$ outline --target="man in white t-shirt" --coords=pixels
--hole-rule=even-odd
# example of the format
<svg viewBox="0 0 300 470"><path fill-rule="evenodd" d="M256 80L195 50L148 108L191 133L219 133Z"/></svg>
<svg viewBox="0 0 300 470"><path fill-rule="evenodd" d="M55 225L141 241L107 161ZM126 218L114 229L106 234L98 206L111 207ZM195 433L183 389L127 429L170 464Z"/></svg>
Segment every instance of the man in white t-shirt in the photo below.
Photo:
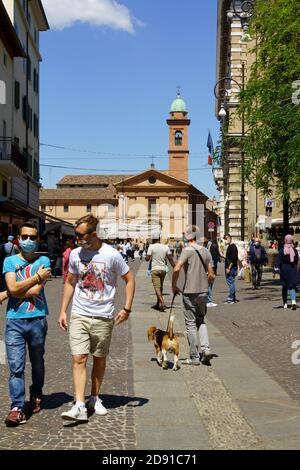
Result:
<svg viewBox="0 0 300 470"><path fill-rule="evenodd" d="M157 303L152 307L160 311L165 311L167 307L166 307L163 296L163 283L168 270L167 261L168 259L173 268L175 264L168 245L161 244L159 239L155 239L149 247L146 258L146 262L151 260L151 273L152 281L157 298Z"/></svg>
<svg viewBox="0 0 300 470"><path fill-rule="evenodd" d="M69 261L69 273L64 288L60 315L58 322L61 328L66 331L68 327L67 316L67 310L71 300L73 298L70 323L70 345L73 358L73 379L76 404L68 411L61 414L62 419L70 421L87 421L87 408L99 415L106 415L107 411L99 397L100 390L106 367L106 360L109 350L113 327L127 320L131 311L135 287L135 279L119 252L100 240L97 234L98 219L90 214L78 220L75 225L75 231L80 247L72 251ZM126 282L126 289L124 307L115 316L114 307L114 301L118 276ZM91 395L86 408L85 401L86 373L87 358L89 354L93 354L93 362Z"/></svg>

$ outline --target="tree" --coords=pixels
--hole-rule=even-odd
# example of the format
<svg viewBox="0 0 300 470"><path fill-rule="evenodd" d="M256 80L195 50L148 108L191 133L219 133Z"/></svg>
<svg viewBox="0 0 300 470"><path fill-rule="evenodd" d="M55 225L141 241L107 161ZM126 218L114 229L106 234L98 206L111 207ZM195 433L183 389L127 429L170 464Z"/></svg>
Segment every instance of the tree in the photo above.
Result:
<svg viewBox="0 0 300 470"><path fill-rule="evenodd" d="M256 44L253 50L256 59L251 69L250 78L241 96L239 110L240 115L244 110L247 129L247 137L244 142L244 150L247 157L244 169L245 178L268 195L275 183L278 192L283 200L284 226L284 233L288 233L290 208L299 208L300 190L300 100L295 89L299 85L300 75L300 5L299 0L256 0L254 14L252 18L249 31L252 37L256 38Z"/></svg>

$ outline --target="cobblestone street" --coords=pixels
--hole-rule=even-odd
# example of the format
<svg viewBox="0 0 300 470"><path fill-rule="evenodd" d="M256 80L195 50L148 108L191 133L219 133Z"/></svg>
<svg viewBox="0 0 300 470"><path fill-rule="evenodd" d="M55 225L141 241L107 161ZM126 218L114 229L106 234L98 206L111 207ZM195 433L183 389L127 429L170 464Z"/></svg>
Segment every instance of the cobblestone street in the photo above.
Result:
<svg viewBox="0 0 300 470"><path fill-rule="evenodd" d="M133 408L139 401L133 394L132 353L132 341L128 322L115 329L105 379L102 390L102 398L109 411L108 415L104 417L92 416L88 424L72 427L68 426L63 427L60 414L67 409L73 400L73 395L70 353L68 339L68 334L64 334L59 328L57 324L62 288L62 279L53 279L48 283L46 292L50 311L48 319L49 326L46 347L46 371L44 409L40 415L32 416L26 425L15 428L5 428L4 421L10 405L8 394L8 373L6 366L1 365L1 374L0 391L2 399L0 422L0 449L135 449L135 437ZM117 306L122 305L123 292L121 287L118 292L117 301ZM28 391L30 368L26 373L26 386ZM2 311L1 320L1 333L3 330L5 315Z"/></svg>
<svg viewBox="0 0 300 470"><path fill-rule="evenodd" d="M223 305L227 294L227 287L224 281L223 266L222 264L214 288L214 301L219 304L217 308L210 308L208 318L228 339L244 352L282 386L291 397L300 402L300 365L293 365L291 358L293 352L292 343L300 338L300 308L296 311L282 309L281 288L279 278L275 281L270 273L264 273L261 289L254 291L251 285L242 281L237 281L237 297L241 301L234 305Z"/></svg>
<svg viewBox="0 0 300 470"><path fill-rule="evenodd" d="M52 279L47 285L47 294L50 310L46 355L46 375L44 408L40 414L32 417L26 424L17 428L5 428L4 420L9 407L7 365L1 365L1 378L0 391L2 398L0 421L0 449L94 449L101 450L170 449L300 449L300 366L291 364L292 342L299 339L300 323L300 311L282 310L280 285L265 273L262 289L254 293L250 285L238 280L238 297L240 302L234 305L222 305L228 291L221 270L214 287L214 299L220 306L209 310L207 318L212 349L218 356L212 360L212 367L183 367L177 372L160 369L155 362L153 345L146 341L146 328L152 324L165 328L168 312L162 313L152 310L154 296L150 278L146 275L146 263L135 262L130 264L137 276L137 290L133 312L130 321L115 329L108 365L101 396L109 413L104 417L92 416L88 424L64 427L60 415L73 400L71 369L68 336L58 329L57 319L62 287L62 279ZM188 351L180 302L177 298L175 309L176 331L183 333L180 339L180 358L187 357ZM170 276L165 283L166 301L170 303ZM123 290L120 282L117 300L118 307L123 304ZM3 332L5 314L2 310L1 327ZM27 390L29 385L29 370L27 370Z"/></svg>

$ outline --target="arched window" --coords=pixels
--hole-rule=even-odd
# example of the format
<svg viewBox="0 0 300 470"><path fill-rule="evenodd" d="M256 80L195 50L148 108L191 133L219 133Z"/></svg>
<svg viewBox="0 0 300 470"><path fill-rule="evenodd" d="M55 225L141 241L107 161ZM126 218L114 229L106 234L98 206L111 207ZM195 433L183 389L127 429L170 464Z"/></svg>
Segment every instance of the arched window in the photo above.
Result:
<svg viewBox="0 0 300 470"><path fill-rule="evenodd" d="M182 145L182 132L178 130L178 131L175 132L175 145Z"/></svg>

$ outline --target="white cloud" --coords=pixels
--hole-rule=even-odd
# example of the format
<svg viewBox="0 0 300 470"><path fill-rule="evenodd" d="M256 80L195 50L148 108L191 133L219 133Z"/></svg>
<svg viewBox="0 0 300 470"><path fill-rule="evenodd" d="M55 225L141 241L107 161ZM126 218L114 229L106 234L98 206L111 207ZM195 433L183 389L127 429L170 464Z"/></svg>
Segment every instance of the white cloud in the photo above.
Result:
<svg viewBox="0 0 300 470"><path fill-rule="evenodd" d="M134 33L134 23L141 25L143 24L134 18L127 7L114 0L43 0L43 4L45 8L46 14L51 28L56 29L63 29L71 26L77 22L88 23L97 26L105 26L126 31L130 33Z"/></svg>

